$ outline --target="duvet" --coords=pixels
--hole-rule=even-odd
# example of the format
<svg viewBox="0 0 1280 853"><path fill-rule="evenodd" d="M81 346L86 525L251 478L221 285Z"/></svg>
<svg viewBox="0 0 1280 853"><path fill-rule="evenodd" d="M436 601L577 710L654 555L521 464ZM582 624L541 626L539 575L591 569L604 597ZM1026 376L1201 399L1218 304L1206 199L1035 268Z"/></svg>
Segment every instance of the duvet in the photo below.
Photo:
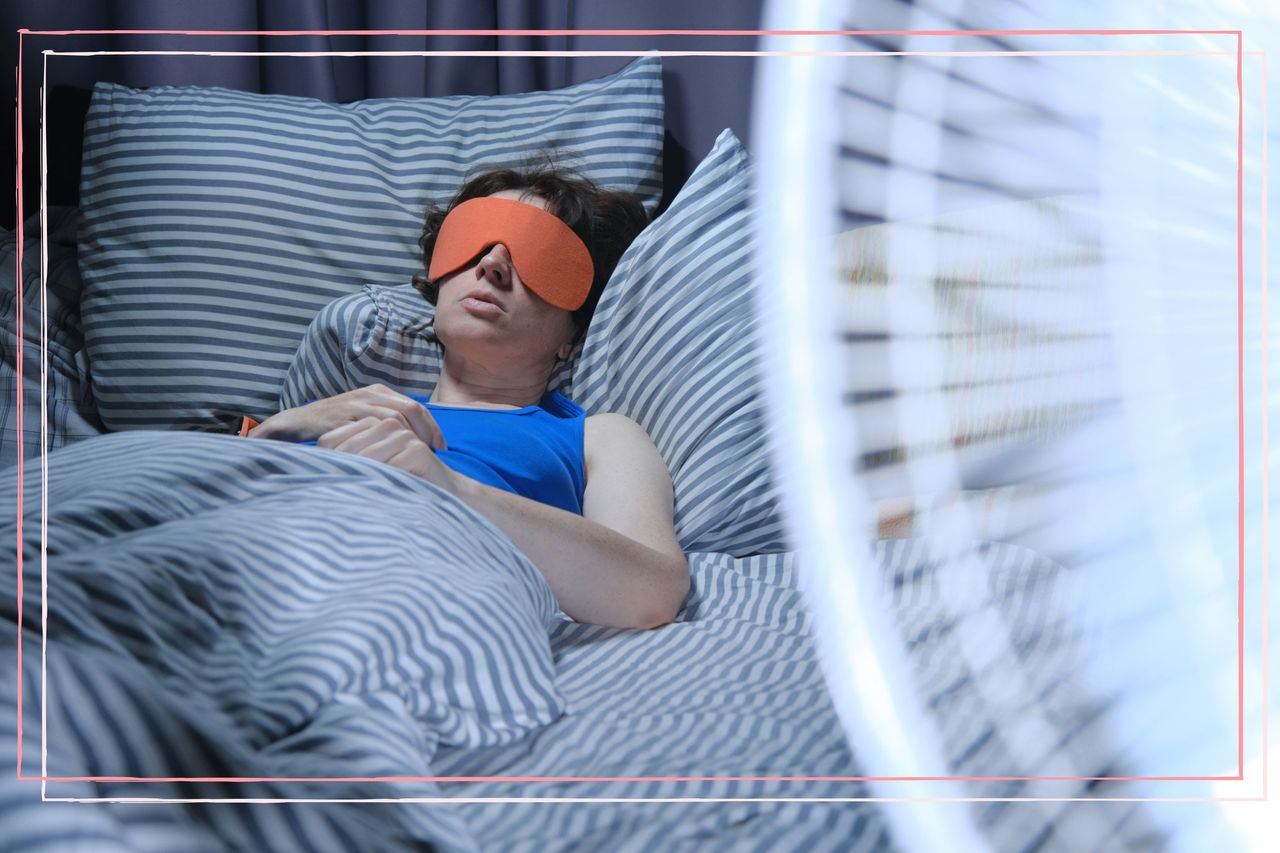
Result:
<svg viewBox="0 0 1280 853"><path fill-rule="evenodd" d="M434 783L399 779L432 775L432 758L440 747L498 747L524 738L563 714L547 632L557 612L554 598L540 574L501 531L445 491L382 463L326 449L197 433L149 432L112 433L60 448L48 456L47 552L41 555L40 460L28 460L23 473L21 616L14 570L0 584L5 702L13 709L23 691L22 775L40 777L42 710L48 798L322 798L330 800L438 796ZM90 804L40 806L40 785L6 776L0 802L7 845L66 849L77 840L93 850L182 849L474 849L474 842L451 804L409 809L390 804L175 806L166 802L111 808ZM0 536L13 543L18 535L16 489L0 492ZM0 754L14 767L17 731L0 732ZM41 560L47 580L47 638L42 661ZM21 619L22 671L14 654ZM384 777L384 781L304 781ZM232 778L296 780L231 782Z"/></svg>

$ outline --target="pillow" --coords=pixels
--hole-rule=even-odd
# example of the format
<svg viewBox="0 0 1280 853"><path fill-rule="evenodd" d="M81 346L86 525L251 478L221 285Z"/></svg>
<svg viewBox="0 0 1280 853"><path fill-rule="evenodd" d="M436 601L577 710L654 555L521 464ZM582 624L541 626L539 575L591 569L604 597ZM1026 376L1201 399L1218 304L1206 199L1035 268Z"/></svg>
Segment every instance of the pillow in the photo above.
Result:
<svg viewBox="0 0 1280 853"><path fill-rule="evenodd" d="M570 163L604 186L638 193L652 212L660 196L663 113L660 58L646 55L611 76L554 91L510 95L377 99L342 105L293 96L251 94L218 88L166 87L138 90L110 83L97 83L86 121L81 188L80 258L85 291L81 308L92 390L104 425L111 430L146 428L230 430L243 413L261 419L273 413L283 378L308 324L322 306L373 281L406 282L419 267L417 242L426 205L447 202L467 176L487 165L512 165L546 147L558 146Z"/></svg>
<svg viewBox="0 0 1280 853"><path fill-rule="evenodd" d="M753 307L753 289L758 284L752 257L751 167L749 154L732 132L726 128L666 212L641 234L623 257L599 303L573 377L574 400L589 412L621 412L645 427L672 472L675 494L675 530L685 551L724 551L734 556L788 550L780 500L770 468L762 380L758 360L762 348Z"/></svg>
<svg viewBox="0 0 1280 853"><path fill-rule="evenodd" d="M23 224L22 382L18 383L18 313L16 269L17 241L16 232L0 228L0 440L0 470L40 454L42 431L49 453L62 446L102 433L94 402L88 392L79 309L81 282L76 260L77 208L51 205L47 210L48 237L41 235L41 216L33 212ZM23 394L24 428L18 432L16 400ZM40 372L42 339L47 363L47 374L43 389ZM42 241L47 249L45 288L41 288ZM41 421L41 397L46 401L46 422Z"/></svg>
<svg viewBox="0 0 1280 853"><path fill-rule="evenodd" d="M549 388L565 394L591 413L622 412L645 427L671 470L675 494L675 529L684 551L716 551L736 556L790 550L769 461L752 289L756 285L751 256L750 162L748 153L731 131L725 130L666 212L643 231L623 256L604 291L582 344L552 375ZM430 394L440 375L442 353L428 325L435 309L409 284L395 287L372 287L335 301L318 314L300 346L281 395L281 409L379 382L403 393Z"/></svg>

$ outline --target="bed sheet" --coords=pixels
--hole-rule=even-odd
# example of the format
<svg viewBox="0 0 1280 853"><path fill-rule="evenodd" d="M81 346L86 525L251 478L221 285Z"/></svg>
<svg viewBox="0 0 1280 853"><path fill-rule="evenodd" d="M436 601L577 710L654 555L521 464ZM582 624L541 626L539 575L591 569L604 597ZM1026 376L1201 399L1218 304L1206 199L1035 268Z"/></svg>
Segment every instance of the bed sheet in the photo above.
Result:
<svg viewBox="0 0 1280 853"><path fill-rule="evenodd" d="M795 554L689 554L693 585L677 622L654 631L624 631L557 620L550 593L532 566L498 529L436 487L379 462L323 449L194 433L133 431L97 437L61 448L49 457L49 650L41 661L39 465L28 461L23 510L23 664L16 667L17 594L12 573L3 578L0 701L14 704L23 687L23 772L40 774L41 666L46 667L49 776L48 797L311 798L369 803L113 806L41 804L39 784L10 778L0 783L0 837L22 840L23 849L169 849L177 838L189 849L826 850L893 849L879 803L786 802L787 798L858 798L870 793L859 781L759 780L743 776L859 776L860 770L828 698L799 590ZM1067 570L1018 545L980 544L977 578L948 578L921 539L877 543L875 558L953 772L966 775L1123 775L1123 751L1106 736L1107 700L1076 682L1073 638L1055 603L1071 592ZM999 850L1148 849L1160 843L1135 803L990 803L972 805L973 819ZM95 775L134 777L384 777L383 781L197 782L75 781ZM993 781L974 785L975 796L1037 796L1037 782ZM576 781L403 781L418 776L581 777ZM16 536L14 493L0 494L0 536ZM1077 783L1072 795L1123 796L1124 783ZM568 797L578 803L471 803L474 797ZM14 762L17 733L5 717L0 760ZM663 781L600 781L598 777L663 777ZM703 802L626 802L694 796ZM484 618L487 600L510 604Z"/></svg>
<svg viewBox="0 0 1280 853"><path fill-rule="evenodd" d="M894 849L879 803L789 802L785 799L856 798L872 795L863 781L759 780L732 777L859 776L860 764L848 747L823 680L798 587L796 554L788 552L735 559L725 554L691 553L692 591L678 622L654 632L624 632L564 622L551 631L558 675L567 710L561 718L523 743L504 749L439 751L436 771L453 776L580 777L579 781L502 782L497 780L442 784L448 796L584 798L582 803L467 804L462 813L483 847L512 851L602 849L627 851L666 850L834 851ZM1108 737L1105 699L1078 680L1079 651L1063 606L1073 589L1067 569L1022 546L977 542L977 594L958 599L922 539L878 541L873 550L899 629L908 640L916 678L956 776L1123 775L1123 750ZM1160 848L1161 840L1139 804L1083 802L974 803L971 817L996 850L1142 850ZM977 797L1039 797L1052 783L993 781L973 784L966 794ZM1054 785L1052 795L1086 798L1126 795L1125 783L1083 782ZM601 781L601 777L720 777L712 781ZM644 798L702 798L701 803L624 802Z"/></svg>
<svg viewBox="0 0 1280 853"><path fill-rule="evenodd" d="M185 806L168 802L135 809L94 802L71 807L41 802L42 793L53 798L275 799L312 798L369 800L430 796L434 784L397 780L428 775L438 746L510 744L545 726L562 713L548 637L556 602L542 575L495 526L431 483L379 462L327 449L198 433L130 431L91 438L49 453L47 517L42 517L39 460L27 461L21 510L14 489L0 492L0 535L22 543L22 587L8 570L0 581L0 700L13 709L21 688L23 774L52 777L46 792L34 781L0 779L0 845L25 850L199 850L479 849L453 809L379 804ZM4 715L0 761L18 764L16 719ZM21 666L13 643L22 627Z"/></svg>
<svg viewBox="0 0 1280 853"><path fill-rule="evenodd" d="M47 416L46 420L47 446L50 450L104 432L90 390L79 309L81 283L77 260L78 207L51 207L48 212L49 227L47 288L42 305L40 284L41 244L41 219L33 214L24 223L23 241L22 358L23 428L20 435L17 422L18 372L18 312L16 271L17 231L0 230L0 469L40 453L41 407L40 353L43 316L47 324Z"/></svg>

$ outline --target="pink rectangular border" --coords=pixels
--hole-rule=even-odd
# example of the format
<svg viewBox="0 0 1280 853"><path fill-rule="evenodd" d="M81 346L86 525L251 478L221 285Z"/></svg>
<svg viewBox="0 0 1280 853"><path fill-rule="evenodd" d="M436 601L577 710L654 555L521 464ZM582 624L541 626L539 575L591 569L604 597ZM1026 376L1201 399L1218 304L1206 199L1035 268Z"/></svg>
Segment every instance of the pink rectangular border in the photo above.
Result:
<svg viewBox="0 0 1280 853"><path fill-rule="evenodd" d="M257 35L280 36L315 35L506 36L630 36L897 35L949 36L954 35L1236 35L1237 137L1237 371L1238 504L1237 749L1238 773L1234 776L1060 776L940 776L844 777L806 776L684 777L276 777L66 777L22 776L22 628L23 578L22 525L23 465L17 466L17 605L18 609L17 778L23 781L101 781L144 782L205 781L232 782L297 781L473 782L490 781L1046 781L1244 781L1243 681L1244 653L1244 458L1243 365L1243 63L1242 30L1104 30L1082 29L1006 30L326 30L278 31L230 30L32 30L19 28L16 123L17 179L16 265L17 359L17 427L20 440L23 434L23 277L22 270L24 197L22 185L22 42L25 35L50 36L112 34L175 35ZM1263 713L1263 800L1266 796L1266 764L1267 718ZM1266 542L1267 506L1263 504L1264 545L1263 562L1267 565ZM1263 684L1266 707L1266 640L1264 636ZM1267 467L1263 465L1263 494L1267 492ZM1265 245L1265 197L1264 201L1263 241Z"/></svg>

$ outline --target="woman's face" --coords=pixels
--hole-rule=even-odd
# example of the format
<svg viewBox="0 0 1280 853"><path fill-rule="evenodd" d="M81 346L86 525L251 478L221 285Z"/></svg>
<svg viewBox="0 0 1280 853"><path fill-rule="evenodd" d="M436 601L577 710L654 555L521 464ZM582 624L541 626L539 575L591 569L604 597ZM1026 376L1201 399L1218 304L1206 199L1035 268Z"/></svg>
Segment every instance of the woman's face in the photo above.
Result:
<svg viewBox="0 0 1280 853"><path fill-rule="evenodd" d="M434 330L442 345L456 356L471 359L503 358L512 366L553 367L556 359L569 357L574 329L571 312L551 305L524 285L505 245L497 243L470 265L439 280ZM546 199L517 190L503 190L491 197L516 200L547 210Z"/></svg>

